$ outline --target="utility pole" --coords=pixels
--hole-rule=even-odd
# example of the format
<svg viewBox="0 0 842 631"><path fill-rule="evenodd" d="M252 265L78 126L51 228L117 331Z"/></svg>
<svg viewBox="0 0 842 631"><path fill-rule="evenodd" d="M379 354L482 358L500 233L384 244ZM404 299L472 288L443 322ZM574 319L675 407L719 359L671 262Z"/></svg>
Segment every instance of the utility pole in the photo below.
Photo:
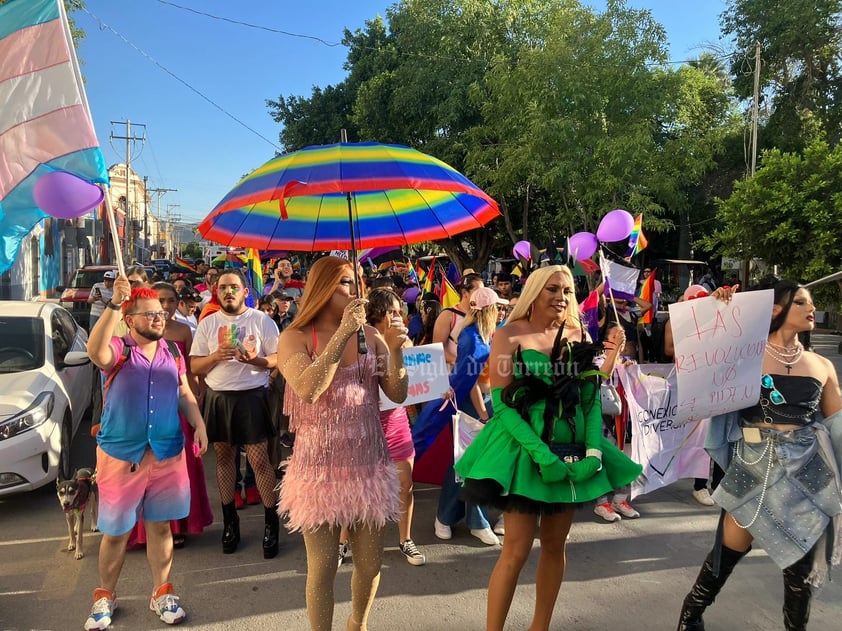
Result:
<svg viewBox="0 0 842 631"><path fill-rule="evenodd" d="M761 58L761 43L757 41L755 47L755 60L752 110L751 135L750 177L754 177L756 169L759 110L760 84ZM748 287L750 283L750 267L751 259L747 257L744 261L743 280L743 287Z"/></svg>
<svg viewBox="0 0 842 631"><path fill-rule="evenodd" d="M170 260L174 260L178 254L174 246L174 238L173 223L180 220L180 215L175 215L170 213L170 209L175 208L179 208L180 204L168 204L166 208L167 221L166 222L167 248Z"/></svg>
<svg viewBox="0 0 842 631"><path fill-rule="evenodd" d="M130 203L130 182L132 143L137 142L145 142L146 138L146 124L135 123L135 126L142 128L142 136L133 135L131 121L127 119L125 122L119 121L111 121L111 125L125 125L125 136L114 135L113 131L110 135L110 140L125 140L126 144L126 199L124 237L124 258L127 256L130 262L136 258L134 248L135 241L134 236L134 231L133 216Z"/></svg>
<svg viewBox="0 0 842 631"><path fill-rule="evenodd" d="M156 244L160 245L160 237L162 231L160 201L162 195L168 192L177 192L178 189L164 188L154 188L149 191L157 194L157 211L158 233L156 239ZM166 258L166 245L163 257ZM164 241L166 243L166 232Z"/></svg>

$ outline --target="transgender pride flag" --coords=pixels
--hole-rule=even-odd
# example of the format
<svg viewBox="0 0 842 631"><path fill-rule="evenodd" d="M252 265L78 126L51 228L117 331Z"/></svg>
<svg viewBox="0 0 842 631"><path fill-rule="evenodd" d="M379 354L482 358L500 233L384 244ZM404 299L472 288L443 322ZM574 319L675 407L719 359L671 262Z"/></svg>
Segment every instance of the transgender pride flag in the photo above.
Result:
<svg viewBox="0 0 842 631"><path fill-rule="evenodd" d="M45 215L36 205L32 191L38 178L51 171L65 171L92 183L108 184L106 165L96 139L62 0L11 0L0 7L0 142L0 273L4 272L14 263L21 241Z"/></svg>

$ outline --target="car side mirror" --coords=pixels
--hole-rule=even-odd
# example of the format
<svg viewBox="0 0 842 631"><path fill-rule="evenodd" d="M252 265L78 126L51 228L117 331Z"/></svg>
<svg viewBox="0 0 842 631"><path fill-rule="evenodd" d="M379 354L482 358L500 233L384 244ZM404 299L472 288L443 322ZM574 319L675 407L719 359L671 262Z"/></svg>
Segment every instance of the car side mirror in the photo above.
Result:
<svg viewBox="0 0 842 631"><path fill-rule="evenodd" d="M83 366L91 362L87 352L81 351L70 351L65 355L61 365L62 368L67 367Z"/></svg>

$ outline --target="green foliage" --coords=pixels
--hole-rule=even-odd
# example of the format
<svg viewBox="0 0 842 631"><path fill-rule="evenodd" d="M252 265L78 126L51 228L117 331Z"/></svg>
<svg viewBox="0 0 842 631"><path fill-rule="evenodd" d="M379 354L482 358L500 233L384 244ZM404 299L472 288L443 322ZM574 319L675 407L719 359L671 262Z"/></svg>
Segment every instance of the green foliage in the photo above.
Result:
<svg viewBox="0 0 842 631"><path fill-rule="evenodd" d="M721 227L711 240L711 245L717 246L724 255L746 258L763 258L768 264L780 266L782 276L805 280L813 280L839 270L842 265L842 242L838 239L842 224L842 145L830 149L826 143L816 142L807 147L802 154L784 152L774 149L764 153L761 165L753 178L737 183L733 194L721 203L718 219Z"/></svg>
<svg viewBox="0 0 842 631"><path fill-rule="evenodd" d="M190 242L183 246L182 251L182 256L186 258L193 259L199 259L203 258L203 249L201 243L194 241Z"/></svg>
<svg viewBox="0 0 842 631"><path fill-rule="evenodd" d="M777 147L785 151L798 151L817 139L834 140L842 122L842 108L836 96L842 84L839 59L840 45L842 41L839 18L842 13L842 0L729 0L726 11L721 15L723 35L735 37L737 50L731 67L738 96L747 99L752 97L755 50L755 43L760 42L762 56L760 80L765 103L769 111L768 120L760 137L764 147Z"/></svg>

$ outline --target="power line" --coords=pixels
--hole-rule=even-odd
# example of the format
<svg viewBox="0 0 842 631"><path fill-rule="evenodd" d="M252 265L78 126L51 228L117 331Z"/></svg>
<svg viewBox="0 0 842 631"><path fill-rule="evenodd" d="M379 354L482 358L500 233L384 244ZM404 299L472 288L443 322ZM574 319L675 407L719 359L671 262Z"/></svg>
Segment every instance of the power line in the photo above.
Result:
<svg viewBox="0 0 842 631"><path fill-rule="evenodd" d="M149 54L129 40L119 32L90 11L87 7L81 6L78 8L86 13L100 25L101 29L106 29L110 31L124 42L166 73L224 114L249 131L269 144L278 151L282 150L276 143L269 139L214 101L199 90L161 64Z"/></svg>

